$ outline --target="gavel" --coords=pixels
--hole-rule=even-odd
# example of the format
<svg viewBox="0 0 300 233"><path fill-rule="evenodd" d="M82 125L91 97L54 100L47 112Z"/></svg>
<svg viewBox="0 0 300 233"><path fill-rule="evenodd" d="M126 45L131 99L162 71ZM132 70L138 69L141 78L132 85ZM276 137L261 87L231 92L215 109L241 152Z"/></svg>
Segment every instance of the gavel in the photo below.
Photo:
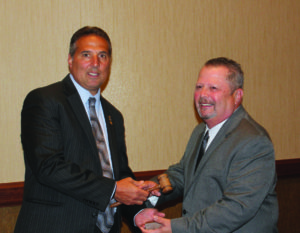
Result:
<svg viewBox="0 0 300 233"><path fill-rule="evenodd" d="M150 192L157 189L161 189L162 191L162 193L166 194L172 191L173 189L168 177L168 175L164 173L165 174L162 174L157 177L159 184L151 188L144 190ZM110 205L111 208L116 207L122 204L121 202L116 202Z"/></svg>

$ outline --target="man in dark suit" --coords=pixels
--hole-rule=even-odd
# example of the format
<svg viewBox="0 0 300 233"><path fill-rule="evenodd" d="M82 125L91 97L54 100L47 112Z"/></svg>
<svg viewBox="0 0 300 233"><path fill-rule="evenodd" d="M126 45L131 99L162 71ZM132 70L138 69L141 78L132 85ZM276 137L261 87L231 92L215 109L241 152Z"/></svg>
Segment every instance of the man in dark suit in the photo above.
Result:
<svg viewBox="0 0 300 233"><path fill-rule="evenodd" d="M128 164L126 151L124 123L122 115L116 108L100 95L100 89L109 77L112 57L111 56L112 51L110 39L102 29L95 27L84 27L75 32L71 39L68 60L70 73L61 81L48 86L34 90L27 95L22 109L21 130L21 138L24 152L25 168L26 167L23 203L18 218L14 233L87 233L100 232L100 226L103 222L100 216L106 209L111 210L113 224L105 230L112 232L120 232L121 215L128 217L129 222L133 223L133 217L141 207L136 205L140 205L147 199L148 193L143 190L149 183L141 181L135 181L133 173ZM91 127L89 97L95 98L96 120L101 125L103 141L106 148L106 153L111 177L104 175L99 149ZM116 208L108 209L112 200L127 204Z"/></svg>
<svg viewBox="0 0 300 233"><path fill-rule="evenodd" d="M202 233L227 233L231 232L238 233L277 233L278 205L275 190L276 180L274 150L268 134L265 129L252 119L241 104L243 96L243 72L239 64L232 60L225 58L216 58L208 61L200 71L194 94L195 105L199 115L203 121L194 130L187 145L185 153L179 163L169 167L167 172L174 190L171 194L163 195L157 200L152 200L152 204L157 205L183 195L182 217L171 220L156 216L152 213L153 209L146 209L136 216L136 223L145 232ZM154 221L161 224L161 228L154 230L146 230L144 224L150 221ZM208 131L208 139L204 136ZM205 139L206 145L201 144ZM200 152L202 147L204 153Z"/></svg>

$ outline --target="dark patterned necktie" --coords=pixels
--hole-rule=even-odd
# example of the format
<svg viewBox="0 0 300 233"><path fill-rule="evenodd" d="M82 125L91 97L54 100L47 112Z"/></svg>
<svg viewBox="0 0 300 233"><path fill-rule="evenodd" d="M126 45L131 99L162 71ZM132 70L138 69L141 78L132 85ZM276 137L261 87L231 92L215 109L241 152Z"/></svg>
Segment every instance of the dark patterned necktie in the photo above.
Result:
<svg viewBox="0 0 300 233"><path fill-rule="evenodd" d="M112 170L106 145L103 133L96 113L95 106L96 99L91 97L90 99L89 97L89 111L93 134L95 138L99 156L101 164L103 175L104 176L108 178L113 178ZM117 201L114 200L116 199L112 199L104 212L99 211L96 224L103 233L108 233L113 225L114 221L114 218L115 208L110 208L110 205Z"/></svg>
<svg viewBox="0 0 300 233"><path fill-rule="evenodd" d="M207 130L203 138L200 149L196 164L195 168L195 172L205 152L205 148L206 148L209 137L208 130Z"/></svg>

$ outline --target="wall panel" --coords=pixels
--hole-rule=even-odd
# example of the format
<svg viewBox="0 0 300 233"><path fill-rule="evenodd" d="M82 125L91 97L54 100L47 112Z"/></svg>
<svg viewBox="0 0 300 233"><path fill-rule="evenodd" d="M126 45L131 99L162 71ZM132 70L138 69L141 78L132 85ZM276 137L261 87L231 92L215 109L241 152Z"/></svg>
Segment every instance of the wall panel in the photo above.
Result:
<svg viewBox="0 0 300 233"><path fill-rule="evenodd" d="M20 136L20 113L24 97L31 89L60 80L68 73L67 64L68 43L73 32L84 25L97 25L106 30L112 39L113 47L113 63L110 81L103 93L106 97L122 111L125 119L127 147L130 163L134 171L165 169L180 159L192 130L197 123L193 106L193 92L199 69L207 59L217 56L228 56L242 63L246 75L244 105L257 121L264 125L273 139L277 160L300 158L299 93L296 89L300 79L296 76L300 71L298 63L300 59L299 39L300 33L300 2L293 0L247 0L243 1L231 0L151 0L84 0L45 1L33 0L1 0L0 15L0 53L1 57L0 70L0 156L0 183L22 181L24 176L24 169Z"/></svg>

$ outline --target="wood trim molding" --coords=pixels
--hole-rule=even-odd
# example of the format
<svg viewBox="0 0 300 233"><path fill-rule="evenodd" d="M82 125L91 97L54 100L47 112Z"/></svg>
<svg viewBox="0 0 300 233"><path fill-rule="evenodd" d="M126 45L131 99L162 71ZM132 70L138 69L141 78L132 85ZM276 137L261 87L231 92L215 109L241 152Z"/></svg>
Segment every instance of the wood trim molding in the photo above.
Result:
<svg viewBox="0 0 300 233"><path fill-rule="evenodd" d="M282 177L295 176L300 175L300 157L299 159L295 159L279 160L276 161L276 169L277 175L279 178Z"/></svg>
<svg viewBox="0 0 300 233"><path fill-rule="evenodd" d="M19 205L22 203L24 187L24 182L14 182L12 183L6 183L0 184L0 207L11 206Z"/></svg>
<svg viewBox="0 0 300 233"><path fill-rule="evenodd" d="M11 183L6 183L0 184L0 207L4 207L11 206L21 205L23 196L24 188L24 182L15 182ZM299 159L277 160L276 163L276 167L277 175L279 179L285 177L296 176L300 175L300 157ZM157 175L162 174L166 170L154 170L152 171L143 171L134 173L138 181L139 180L147 180Z"/></svg>
<svg viewBox="0 0 300 233"><path fill-rule="evenodd" d="M148 180L155 176L156 176L165 172L167 170L151 170L153 171L148 171L134 172L134 174L137 180Z"/></svg>

